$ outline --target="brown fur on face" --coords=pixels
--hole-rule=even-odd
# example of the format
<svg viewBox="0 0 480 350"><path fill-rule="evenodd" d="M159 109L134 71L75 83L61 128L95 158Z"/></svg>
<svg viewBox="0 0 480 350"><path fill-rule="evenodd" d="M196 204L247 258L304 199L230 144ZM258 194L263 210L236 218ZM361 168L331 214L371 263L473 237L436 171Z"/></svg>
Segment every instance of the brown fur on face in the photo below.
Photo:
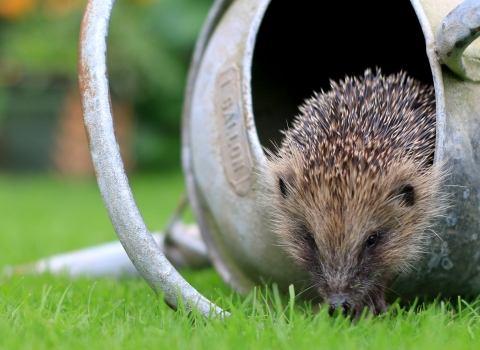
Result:
<svg viewBox="0 0 480 350"><path fill-rule="evenodd" d="M285 138L277 154L270 154L265 179L268 203L273 203L273 228L294 260L309 272L319 293L330 306L331 313L337 308L359 316L367 306L375 315L386 310L385 291L389 282L398 274L409 269L419 257L432 220L441 213L444 200L439 191L442 175L441 169L433 164L435 133L435 103L433 89L423 87L403 73L386 77L367 71L363 79L349 78L338 84L332 82L332 90L323 94L316 94L303 105L293 127L285 132Z"/></svg>

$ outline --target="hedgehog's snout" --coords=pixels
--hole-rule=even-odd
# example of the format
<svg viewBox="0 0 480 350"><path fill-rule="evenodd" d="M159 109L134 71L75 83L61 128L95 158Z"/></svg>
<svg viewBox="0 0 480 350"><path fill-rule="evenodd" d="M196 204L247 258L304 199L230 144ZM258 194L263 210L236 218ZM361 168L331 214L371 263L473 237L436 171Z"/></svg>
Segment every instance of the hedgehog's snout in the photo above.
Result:
<svg viewBox="0 0 480 350"><path fill-rule="evenodd" d="M328 311L330 316L334 316L333 315L337 309L342 312L344 316L347 316L349 312L351 309L351 305L345 297L346 296L340 295L336 295L334 296L329 298L329 311Z"/></svg>

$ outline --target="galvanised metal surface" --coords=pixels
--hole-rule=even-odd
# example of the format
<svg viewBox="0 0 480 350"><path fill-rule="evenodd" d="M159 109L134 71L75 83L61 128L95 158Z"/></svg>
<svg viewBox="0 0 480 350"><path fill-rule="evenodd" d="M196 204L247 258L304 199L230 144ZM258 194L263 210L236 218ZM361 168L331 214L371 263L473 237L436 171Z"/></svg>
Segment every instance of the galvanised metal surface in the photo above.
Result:
<svg viewBox="0 0 480 350"><path fill-rule="evenodd" d="M464 52L473 41L480 36L480 2L477 0L466 0L446 16L437 30L437 35L436 50L441 63L444 63L453 72L463 79L478 82L480 81L480 72L478 58L479 60L478 52L472 56L463 58Z"/></svg>
<svg viewBox="0 0 480 350"><path fill-rule="evenodd" d="M265 163L265 155L259 142L253 116L251 90L251 67L256 34L270 0L217 0L201 33L192 62L185 100L183 122L183 165L193 209L215 266L224 279L241 291L249 290L254 284L275 281L282 288L306 277L289 261L268 225L268 213L264 208L259 180ZM472 42L460 57L459 53L476 35L478 12L473 1L466 1L455 16L463 21L473 7L473 24L456 26L445 20L446 32L442 32L442 22L451 10L460 4L460 0L411 0L423 30L436 93L437 107L437 132L435 165L446 163L451 169L445 190L451 194L451 208L435 229L440 238L430 240L430 251L411 274L399 276L392 288L407 299L421 294L434 297L440 292L445 296L476 294L480 293L480 240L478 236L480 224L480 86L472 81L479 73L474 63L479 60L478 42ZM138 212L126 179L114 135L109 106L105 61L105 39L109 12L113 2L90 1L87 7L82 34L80 74L84 100L84 114L100 188L111 219L122 243L137 268L155 291L161 289L166 293L168 304L176 306L175 291L178 287L184 294L184 298L199 302L202 311L206 316L212 307L181 279L155 245ZM437 43L434 34L446 38L445 45ZM471 35L466 37L461 31L469 27ZM448 52L453 52L455 59L448 59Z"/></svg>
<svg viewBox="0 0 480 350"><path fill-rule="evenodd" d="M202 315L224 317L227 313L211 303L186 282L165 257L153 239L144 222L135 203L124 169L114 132L109 95L106 62L106 41L109 19L114 0L89 0L84 13L80 36L79 59L79 79L84 119L99 188L111 221L118 236L129 257L139 272L155 292L162 292L168 305L175 309L179 306L177 297L180 295L186 309L191 311L193 304Z"/></svg>
<svg viewBox="0 0 480 350"><path fill-rule="evenodd" d="M183 166L187 181L190 199L214 264L224 280L240 291L247 291L255 284L273 280L282 288L305 277L289 260L277 244L276 235L269 230L268 215L263 204L259 179L265 163L265 155L258 140L252 108L251 83L252 54L259 25L270 0L237 0L232 3L228 1L216 1L217 12L213 12L205 27L192 64L183 117ZM455 66L464 67L466 61L474 63L480 59L476 41L472 43L478 32L478 1L467 1L451 16L444 18L462 1L458 0L411 0L424 34L436 93L437 111L437 136L434 166L448 162L445 168L451 168L445 190L451 194L451 205L446 216L435 229L440 238L430 239L429 252L410 274L399 276L392 288L408 300L420 294L434 297L441 293L445 296L480 294L480 240L478 236L480 212L480 144L480 87L472 81L480 73L473 63L460 79L451 73ZM437 54L448 53L453 44L455 59L439 61ZM434 33L440 37L449 38L444 46L437 43ZM463 35L464 28L469 28L470 35ZM439 27L444 19L445 32ZM458 54L471 44L462 55Z"/></svg>
<svg viewBox="0 0 480 350"><path fill-rule="evenodd" d="M221 18L208 23L204 33L208 32L210 36L198 50L202 52L201 58L194 62L187 90L187 98L184 109L183 140L183 165L187 180L191 203L214 265L226 282L243 292L250 290L255 285L272 280L278 283L281 289L286 289L291 282L303 283L307 277L293 265L277 242L276 236L269 230L268 217L260 204L261 193L258 181L258 173L262 172L266 159L257 135L253 116L250 84L252 59L256 35L270 0L233 1L227 8L228 2L216 2L218 8L226 9L217 13ZM210 26L216 25L213 31Z"/></svg>
<svg viewBox="0 0 480 350"><path fill-rule="evenodd" d="M435 160L436 164L446 163L446 168L450 168L445 190L450 196L450 206L445 217L434 228L439 237L431 240L428 254L424 258L409 275L400 276L392 287L401 295L411 299L416 295L437 296L440 292L445 298L458 295L471 296L480 294L480 121L480 84L474 82L480 75L480 41L472 41L478 36L480 25L480 8L478 0L455 1L435 0L433 1L418 1L417 5L424 11L422 25L427 41L427 49L431 64L435 85L437 105L437 138ZM436 33L436 42L432 33Z"/></svg>

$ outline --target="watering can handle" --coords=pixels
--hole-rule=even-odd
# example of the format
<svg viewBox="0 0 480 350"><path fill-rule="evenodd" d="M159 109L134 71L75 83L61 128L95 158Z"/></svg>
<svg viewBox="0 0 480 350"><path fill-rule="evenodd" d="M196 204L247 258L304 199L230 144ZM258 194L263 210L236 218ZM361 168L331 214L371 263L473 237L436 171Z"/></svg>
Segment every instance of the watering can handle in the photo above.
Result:
<svg viewBox="0 0 480 350"><path fill-rule="evenodd" d="M100 191L110 219L119 239L132 262L138 271L154 291L163 293L166 303L174 309L179 308L180 301L188 311L194 306L205 317L217 316L221 318L229 314L210 302L193 288L175 269L166 258L153 239L145 224L136 204L126 176L117 141L115 137L110 102L106 62L106 39L108 31L108 24L114 0L89 0L85 9L81 27L79 49L79 82L84 120L90 148Z"/></svg>
<svg viewBox="0 0 480 350"><path fill-rule="evenodd" d="M440 25L437 30L436 43L436 51L441 62L450 68L456 74L463 79L476 82L480 82L480 65L477 58L475 63L473 60L468 60L463 57L463 52L474 40L480 36L480 2L477 0L465 0L447 15Z"/></svg>

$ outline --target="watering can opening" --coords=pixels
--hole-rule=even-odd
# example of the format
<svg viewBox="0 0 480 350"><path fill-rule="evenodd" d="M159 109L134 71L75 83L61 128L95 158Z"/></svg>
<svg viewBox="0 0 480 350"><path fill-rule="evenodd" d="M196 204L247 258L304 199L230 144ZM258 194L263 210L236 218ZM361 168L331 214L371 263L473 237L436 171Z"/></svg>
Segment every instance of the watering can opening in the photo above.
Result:
<svg viewBox="0 0 480 350"><path fill-rule="evenodd" d="M426 51L425 39L417 15L409 1L400 1L393 5L383 1L351 2L347 4L340 2L331 2L320 11L317 3L304 0L299 0L293 7L291 2L283 1L271 1L263 18L256 39L252 65L252 98L256 129L262 146L274 150L273 144L280 144L282 137L280 130L284 130L298 112L298 106L315 91L328 91L330 87L330 80L338 81L348 76L361 76L367 68L380 68L384 75L394 74L404 70L409 76L429 85L433 85L432 74Z"/></svg>

